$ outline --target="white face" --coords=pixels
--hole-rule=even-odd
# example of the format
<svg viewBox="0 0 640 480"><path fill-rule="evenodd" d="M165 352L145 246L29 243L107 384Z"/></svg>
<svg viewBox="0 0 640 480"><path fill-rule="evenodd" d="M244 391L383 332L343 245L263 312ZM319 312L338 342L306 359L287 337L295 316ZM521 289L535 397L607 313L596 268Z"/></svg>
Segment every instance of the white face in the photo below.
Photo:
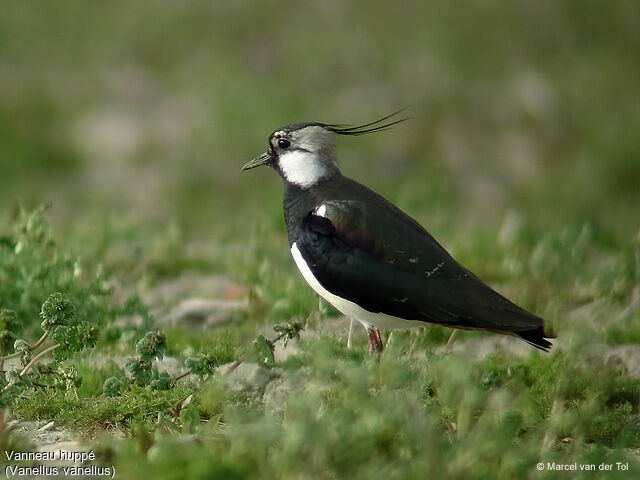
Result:
<svg viewBox="0 0 640 480"><path fill-rule="evenodd" d="M280 169L283 175L288 181L304 188L309 187L317 183L329 173L327 168L323 163L319 155L301 150L293 150L281 153L278 161Z"/></svg>
<svg viewBox="0 0 640 480"><path fill-rule="evenodd" d="M271 141L272 149L277 154L279 170L286 180L303 188L311 187L338 170L334 164L335 155L335 146L334 135L320 126L309 126L293 132L274 132Z"/></svg>

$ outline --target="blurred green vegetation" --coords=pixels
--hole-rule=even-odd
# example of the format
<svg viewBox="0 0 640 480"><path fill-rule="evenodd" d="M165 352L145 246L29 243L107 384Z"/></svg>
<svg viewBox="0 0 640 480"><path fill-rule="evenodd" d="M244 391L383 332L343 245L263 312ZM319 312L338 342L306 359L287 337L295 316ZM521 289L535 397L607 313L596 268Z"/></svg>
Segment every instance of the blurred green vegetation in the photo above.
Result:
<svg viewBox="0 0 640 480"><path fill-rule="evenodd" d="M360 124L410 104L412 120L380 135L338 139L338 160L343 173L371 186L419 220L465 265L515 301L545 317L558 334L560 347L547 356L534 352L520 359L505 353L478 360L436 351L450 333L438 327L411 334L398 332L379 364L367 357L362 339L348 352L340 335L302 340L298 353L277 365L302 380L280 403L244 398L213 382L202 388L189 383L166 393L135 389L119 400L99 397L103 380L122 370L113 364L97 369L83 359L78 367L85 379L78 398L31 392L9 405L20 418L53 418L86 434L118 426L129 439L103 438L104 456L117 464L122 479L152 474L158 478L276 478L566 478L566 472L535 472L537 461L592 463L627 461L638 471L640 383L624 366L604 360L608 349L640 343L640 41L640 3L630 0L398 2L333 1L269 2L87 2L72 0L63 2L16 2L3 5L0 30L0 307L14 310L22 321L37 324L38 307L52 290L66 290L82 314L109 326L119 315L149 315L132 300L164 280L192 271L221 274L246 287L251 307L235 314L230 324L205 332L168 328L168 352L181 359L196 351L212 351L222 362L252 357L252 341L265 325L302 317L323 332L317 302L289 259L282 217L280 180L267 169L241 173L243 163L264 150L268 133L281 125L303 120ZM161 418L192 392L203 423L196 432L169 432ZM31 210L44 203L54 231L35 213L25 250L15 251ZM132 354L133 337L119 344L107 335L98 345L104 354ZM464 331L459 342L484 336ZM592 473L580 472L574 478L594 478Z"/></svg>
<svg viewBox="0 0 640 480"><path fill-rule="evenodd" d="M176 222L181 227L206 227L203 237L248 234L247 225L262 219L279 222L279 182L264 172L241 173L239 166L263 149L268 132L291 121L363 122L401 106L413 105L413 121L381 135L339 141L340 163L345 172L380 190L425 222L450 235L469 222L495 227L510 207L522 212L530 222L549 227L589 218L629 235L636 227L629 219L638 217L640 94L635 86L640 73L636 2L564 1L545 6L535 2L405 2L402 7L387 2L368 9L368 2L233 2L232 6L209 2L118 2L94 6L78 0L60 3L26 2L6 7L0 20L1 84L0 116L1 202L52 200L55 214L74 226L99 212L140 222Z"/></svg>

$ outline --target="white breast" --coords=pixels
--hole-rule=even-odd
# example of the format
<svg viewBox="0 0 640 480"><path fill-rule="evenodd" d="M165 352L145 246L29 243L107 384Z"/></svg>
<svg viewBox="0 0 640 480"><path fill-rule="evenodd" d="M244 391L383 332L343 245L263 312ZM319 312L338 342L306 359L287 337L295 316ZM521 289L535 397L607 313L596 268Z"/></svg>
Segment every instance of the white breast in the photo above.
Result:
<svg viewBox="0 0 640 480"><path fill-rule="evenodd" d="M361 322L367 328L371 327L395 329L404 329L425 326L424 322L399 318L382 313L376 313L368 311L364 309L355 303L334 294L325 289L315 277L307 264L303 258L295 242L291 245L291 253L298 268L309 285L323 298L345 315Z"/></svg>

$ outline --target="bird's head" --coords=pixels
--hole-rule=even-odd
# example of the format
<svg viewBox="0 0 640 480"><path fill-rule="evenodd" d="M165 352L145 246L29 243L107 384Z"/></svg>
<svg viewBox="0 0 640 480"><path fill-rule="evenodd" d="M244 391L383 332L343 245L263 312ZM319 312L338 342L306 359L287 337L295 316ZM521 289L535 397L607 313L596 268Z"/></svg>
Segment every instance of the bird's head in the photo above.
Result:
<svg viewBox="0 0 640 480"><path fill-rule="evenodd" d="M403 118L398 120L382 123L401 112L399 111L376 121L357 126L348 126L332 124L314 123L301 123L288 125L278 129L269 136L267 151L244 165L243 171L263 165L268 165L275 169L285 180L303 188L308 188L322 181L330 179L339 173L336 161L335 135L358 135L380 131L407 119Z"/></svg>

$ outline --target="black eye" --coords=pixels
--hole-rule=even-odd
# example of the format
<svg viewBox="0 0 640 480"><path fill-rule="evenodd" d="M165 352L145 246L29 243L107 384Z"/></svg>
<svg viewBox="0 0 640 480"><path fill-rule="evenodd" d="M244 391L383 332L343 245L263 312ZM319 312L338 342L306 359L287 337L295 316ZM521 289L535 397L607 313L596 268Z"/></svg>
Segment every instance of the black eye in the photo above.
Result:
<svg viewBox="0 0 640 480"><path fill-rule="evenodd" d="M287 149L290 145L290 141L288 139L284 138L279 138L277 144L278 142L278 146L283 149Z"/></svg>

